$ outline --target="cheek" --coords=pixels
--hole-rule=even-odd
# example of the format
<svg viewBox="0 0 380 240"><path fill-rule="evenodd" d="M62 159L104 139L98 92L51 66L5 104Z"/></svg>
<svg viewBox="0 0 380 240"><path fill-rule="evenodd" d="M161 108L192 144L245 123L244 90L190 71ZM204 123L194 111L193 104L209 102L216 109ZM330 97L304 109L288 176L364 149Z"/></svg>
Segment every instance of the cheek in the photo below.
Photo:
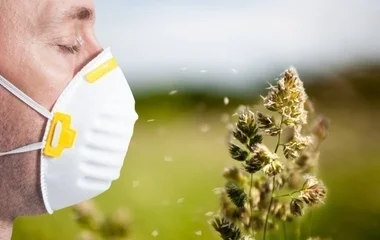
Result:
<svg viewBox="0 0 380 240"><path fill-rule="evenodd" d="M72 79L75 67L75 60L74 56L66 56L61 53L52 47L42 46L44 47L34 46L34 49L29 53L31 54L28 69L29 74L25 76L30 76L28 79L28 87L32 98L39 103L49 109L53 106L56 100L63 90Z"/></svg>

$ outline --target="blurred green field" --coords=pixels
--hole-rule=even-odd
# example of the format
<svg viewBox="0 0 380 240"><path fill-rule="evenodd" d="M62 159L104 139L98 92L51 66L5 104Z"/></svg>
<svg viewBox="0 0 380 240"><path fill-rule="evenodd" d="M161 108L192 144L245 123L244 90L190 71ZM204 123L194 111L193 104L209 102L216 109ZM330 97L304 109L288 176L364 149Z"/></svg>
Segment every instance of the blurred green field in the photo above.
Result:
<svg viewBox="0 0 380 240"><path fill-rule="evenodd" d="M95 199L100 208L106 212L124 208L128 211L132 220L132 234L129 239L139 240L154 239L176 240L183 239L219 239L207 222L211 218L204 215L208 212L216 212L218 208L218 196L213 193L214 188L222 186L224 182L221 174L224 168L235 163L229 158L225 140L227 131L221 120L222 114L232 114L239 104L251 102L259 96L254 92L251 99L230 98L229 106L223 106L223 97L184 94L180 90L175 96L163 95L137 99L137 110L140 117L136 125L134 136L119 180L115 182L110 190ZM311 234L340 240L380 239L380 169L380 110L380 98L374 93L373 86L380 90L380 84L371 80L362 85L355 81L308 85L306 90L316 103L317 110L329 117L332 123L329 138L324 144L321 156L320 176L328 187L328 197L325 205L313 211L311 230L306 222L302 231L303 240ZM12 240L42 240L49 239L62 240L75 239L79 229L73 220L71 209L65 209L54 214L37 217L28 217L17 219ZM271 235L271 239L282 239L281 235ZM151 235L155 229L160 234L155 238ZM202 234L196 235L199 230Z"/></svg>

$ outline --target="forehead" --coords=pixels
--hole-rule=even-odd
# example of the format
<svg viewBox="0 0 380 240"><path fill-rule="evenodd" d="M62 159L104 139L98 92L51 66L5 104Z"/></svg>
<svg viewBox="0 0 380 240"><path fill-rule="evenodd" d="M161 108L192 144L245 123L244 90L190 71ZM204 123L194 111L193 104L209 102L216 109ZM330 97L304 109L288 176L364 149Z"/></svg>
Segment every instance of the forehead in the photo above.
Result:
<svg viewBox="0 0 380 240"><path fill-rule="evenodd" d="M59 22L73 20L93 20L95 16L95 12L93 0L48 0L44 7L43 14L43 18L51 20L54 22Z"/></svg>
<svg viewBox="0 0 380 240"><path fill-rule="evenodd" d="M64 8L69 8L73 6L84 6L90 8L94 8L94 1L92 0L41 0L35 0L38 1L45 2L47 6L52 6Z"/></svg>

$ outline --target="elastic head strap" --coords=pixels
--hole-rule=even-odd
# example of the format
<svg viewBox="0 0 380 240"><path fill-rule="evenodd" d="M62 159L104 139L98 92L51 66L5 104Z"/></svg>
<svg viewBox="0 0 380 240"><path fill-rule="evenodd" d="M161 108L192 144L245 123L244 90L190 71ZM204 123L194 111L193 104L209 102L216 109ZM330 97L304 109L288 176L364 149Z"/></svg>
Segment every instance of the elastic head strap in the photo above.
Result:
<svg viewBox="0 0 380 240"><path fill-rule="evenodd" d="M17 154L22 153L29 152L42 149L44 147L44 143L42 142L38 142L40 143L35 143L18 148L8 152L0 152L0 157L3 156Z"/></svg>
<svg viewBox="0 0 380 240"><path fill-rule="evenodd" d="M37 112L48 119L52 119L53 117L52 113L36 102L24 93L11 83L3 77L0 74L0 85L1 85L19 99L32 108Z"/></svg>

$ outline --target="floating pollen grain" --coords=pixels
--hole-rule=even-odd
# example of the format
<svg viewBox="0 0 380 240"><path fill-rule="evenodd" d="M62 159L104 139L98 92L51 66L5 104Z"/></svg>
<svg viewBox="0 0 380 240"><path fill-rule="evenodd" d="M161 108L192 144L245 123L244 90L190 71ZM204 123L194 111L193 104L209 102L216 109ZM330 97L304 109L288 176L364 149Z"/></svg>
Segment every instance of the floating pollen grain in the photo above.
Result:
<svg viewBox="0 0 380 240"><path fill-rule="evenodd" d="M198 230L200 231L196 231L195 234L196 235L201 236L202 235L202 231Z"/></svg>
<svg viewBox="0 0 380 240"><path fill-rule="evenodd" d="M151 119L147 120L147 122L154 122L156 120L154 119Z"/></svg>
<svg viewBox="0 0 380 240"><path fill-rule="evenodd" d="M157 237L159 234L158 230L154 230L151 234L153 237Z"/></svg>
<svg viewBox="0 0 380 240"><path fill-rule="evenodd" d="M223 113L220 117L220 121L225 124L229 122L230 117L228 113Z"/></svg>
<svg viewBox="0 0 380 240"><path fill-rule="evenodd" d="M178 93L178 91L177 90L173 90L169 92L169 95L174 95Z"/></svg>
<svg viewBox="0 0 380 240"><path fill-rule="evenodd" d="M214 215L214 212L210 212L212 211L205 213L205 217L206 216L210 217Z"/></svg>
<svg viewBox="0 0 380 240"><path fill-rule="evenodd" d="M140 182L137 180L136 180L132 182L132 187L135 188L139 186Z"/></svg>
<svg viewBox="0 0 380 240"><path fill-rule="evenodd" d="M210 131L211 127L207 124L202 124L200 127L200 131L203 133L205 133L209 131Z"/></svg>
<svg viewBox="0 0 380 240"><path fill-rule="evenodd" d="M185 199L183 198L179 198L177 201L178 204L183 203Z"/></svg>
<svg viewBox="0 0 380 240"><path fill-rule="evenodd" d="M222 193L223 192L223 188L218 187L220 188L215 188L212 190L214 194L218 195Z"/></svg>
<svg viewBox="0 0 380 240"><path fill-rule="evenodd" d="M228 105L229 103L229 98L228 97L224 97L224 105Z"/></svg>

